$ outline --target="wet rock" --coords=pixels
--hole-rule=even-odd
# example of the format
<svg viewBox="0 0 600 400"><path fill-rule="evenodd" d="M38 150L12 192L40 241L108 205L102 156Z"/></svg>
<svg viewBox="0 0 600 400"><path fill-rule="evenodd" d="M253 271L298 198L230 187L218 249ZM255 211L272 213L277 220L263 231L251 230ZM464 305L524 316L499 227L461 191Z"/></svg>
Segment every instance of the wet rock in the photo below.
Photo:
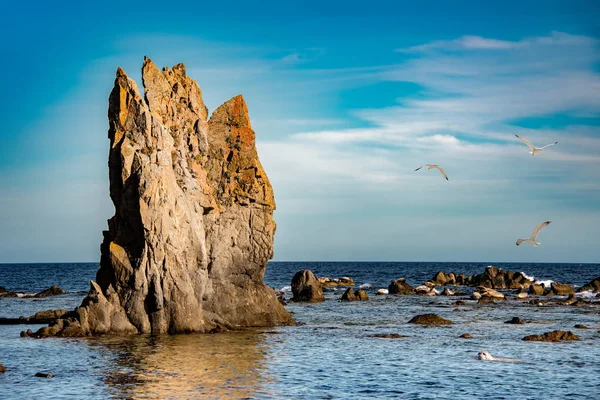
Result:
<svg viewBox="0 0 600 400"><path fill-rule="evenodd" d="M542 284L537 284L533 283L535 284L530 285L528 291L529 289L529 294L539 296L543 295L545 290L545 286Z"/></svg>
<svg viewBox="0 0 600 400"><path fill-rule="evenodd" d="M528 298L528 294L527 289L521 288L516 291L516 298L520 300L523 300Z"/></svg>
<svg viewBox="0 0 600 400"><path fill-rule="evenodd" d="M549 292L545 294L549 296L558 295L571 295L575 294L575 291L573 287L567 284L560 283L556 282L552 282Z"/></svg>
<svg viewBox="0 0 600 400"><path fill-rule="evenodd" d="M564 332L566 331L556 330L551 332L547 332L541 335L532 335L526 336L521 340L528 341L540 341L549 342L570 341L575 341L581 339L576 335L570 331Z"/></svg>
<svg viewBox="0 0 600 400"><path fill-rule="evenodd" d="M388 290L390 294L400 294L404 295L409 294L414 294L415 292L414 288L407 283L405 279L406 278L400 278L395 280L389 285Z"/></svg>
<svg viewBox="0 0 600 400"><path fill-rule="evenodd" d="M53 378L53 375L49 373L45 373L39 372L35 374L35 377L43 378L47 378L48 379Z"/></svg>
<svg viewBox="0 0 600 400"><path fill-rule="evenodd" d="M18 293L14 292L9 291L3 287L0 286L0 298L7 298L14 297L18 297Z"/></svg>
<svg viewBox="0 0 600 400"><path fill-rule="evenodd" d="M465 302L462 300L458 300L453 303L456 305L465 305Z"/></svg>
<svg viewBox="0 0 600 400"><path fill-rule="evenodd" d="M580 329L590 329L590 328L583 324L577 324L573 327L575 328Z"/></svg>
<svg viewBox="0 0 600 400"><path fill-rule="evenodd" d="M451 290L447 288L446 288L442 291L441 295L446 296L451 296L455 295L454 291Z"/></svg>
<svg viewBox="0 0 600 400"><path fill-rule="evenodd" d="M513 317L512 319L504 322L506 324L525 324L525 322L518 317Z"/></svg>
<svg viewBox="0 0 600 400"><path fill-rule="evenodd" d="M320 277L322 278L318 278L319 282L321 283L322 287L327 287L350 286L355 286L355 283L352 278L346 277L342 277L338 279L333 279L329 277Z"/></svg>
<svg viewBox="0 0 600 400"><path fill-rule="evenodd" d="M460 312L462 311L458 308L456 308L451 311L455 312Z"/></svg>
<svg viewBox="0 0 600 400"><path fill-rule="evenodd" d="M577 292L580 292L591 291L594 293L600 292L600 277L597 277L590 282L584 285L577 290Z"/></svg>
<svg viewBox="0 0 600 400"><path fill-rule="evenodd" d="M0 325L7 325L30 324L48 324L60 318L75 317L77 315L73 312L69 312L65 310L47 310L38 312L34 315L26 318L22 316L18 318L0 318Z"/></svg>
<svg viewBox="0 0 600 400"><path fill-rule="evenodd" d="M496 304L496 300L498 300L491 297L483 297L479 299L477 303L480 304Z"/></svg>
<svg viewBox="0 0 600 400"><path fill-rule="evenodd" d="M421 314L423 315L418 315L409 320L408 323L433 326L440 325L449 325L454 323L435 314Z"/></svg>
<svg viewBox="0 0 600 400"><path fill-rule="evenodd" d="M457 284L456 283L455 275L451 273L448 274L442 271L438 271L432 279L432 282L439 286L453 285Z"/></svg>
<svg viewBox="0 0 600 400"><path fill-rule="evenodd" d="M564 301L559 303L562 305L578 305L580 302L581 301L577 298L572 294L573 295L569 295L567 299Z"/></svg>
<svg viewBox="0 0 600 400"><path fill-rule="evenodd" d="M20 333L20 337L29 337L33 335L33 333L31 329L27 329L27 331L21 331Z"/></svg>
<svg viewBox="0 0 600 400"><path fill-rule="evenodd" d="M376 295L385 295L389 294L389 290L387 289L378 289L376 293Z"/></svg>
<svg viewBox="0 0 600 400"><path fill-rule="evenodd" d="M472 335L468 333L466 333L461 335L460 334L459 338L468 339L472 339Z"/></svg>
<svg viewBox="0 0 600 400"><path fill-rule="evenodd" d="M471 295L471 299L476 300L480 300L482 297L481 293L477 292L475 292Z"/></svg>
<svg viewBox="0 0 600 400"><path fill-rule="evenodd" d="M276 294L276 296L279 302L283 305L287 305L287 302L285 298L285 292L281 291L278 291Z"/></svg>
<svg viewBox="0 0 600 400"><path fill-rule="evenodd" d="M341 299L343 301L364 301L368 300L368 295L365 291L361 289L353 290L352 288L348 288L342 296Z"/></svg>
<svg viewBox="0 0 600 400"><path fill-rule="evenodd" d="M399 334L395 334L375 334L371 336L375 338L392 339L406 338L409 336L404 336Z"/></svg>
<svg viewBox="0 0 600 400"><path fill-rule="evenodd" d="M493 266L488 266L483 274L477 274L467 277L463 274L446 273L441 271L434 276L432 280L438 286L456 285L475 286L482 286L494 289L509 289L526 288L532 283L522 272L506 271Z"/></svg>
<svg viewBox="0 0 600 400"><path fill-rule="evenodd" d="M6 371L5 367L1 364L0 365L0 374L6 372Z"/></svg>
<svg viewBox="0 0 600 400"><path fill-rule="evenodd" d="M292 280L291 286L292 288L293 296L292 300L296 302L317 302L324 301L321 284L319 281L310 270L302 270L295 274Z"/></svg>

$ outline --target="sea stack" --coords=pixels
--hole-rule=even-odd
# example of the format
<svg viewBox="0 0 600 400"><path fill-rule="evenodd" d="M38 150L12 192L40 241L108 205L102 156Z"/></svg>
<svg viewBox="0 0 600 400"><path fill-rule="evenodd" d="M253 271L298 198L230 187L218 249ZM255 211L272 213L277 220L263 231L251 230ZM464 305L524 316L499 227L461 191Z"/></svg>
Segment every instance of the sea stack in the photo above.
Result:
<svg viewBox="0 0 600 400"><path fill-rule="evenodd" d="M160 70L149 58L145 58L142 69L144 92L142 97L136 85L121 68L117 69L114 87L109 98L109 167L110 195L115 207L115 214L109 221L101 248L101 265L88 295L77 310L77 319L84 334L125 333L167 333L209 332L255 326L270 326L293 323L291 316L278 301L274 292L262 282L267 262L273 256L275 200L272 187L259 160L246 104L241 95L232 98L216 109L210 118L198 84L187 76L184 64Z"/></svg>

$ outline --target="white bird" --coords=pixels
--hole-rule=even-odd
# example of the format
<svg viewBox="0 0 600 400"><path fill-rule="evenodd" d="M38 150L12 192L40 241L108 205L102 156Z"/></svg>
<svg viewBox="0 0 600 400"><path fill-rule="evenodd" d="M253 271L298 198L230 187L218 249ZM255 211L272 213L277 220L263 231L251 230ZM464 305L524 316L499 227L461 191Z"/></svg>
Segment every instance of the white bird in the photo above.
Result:
<svg viewBox="0 0 600 400"><path fill-rule="evenodd" d="M526 242L531 244L535 247L539 246L541 243L536 241L537 236L541 229L551 223L551 221L545 221L539 225L535 228L531 237L526 239L520 238L515 242L518 247L521 243Z"/></svg>
<svg viewBox="0 0 600 400"><path fill-rule="evenodd" d="M444 170L436 164L425 164L421 166L418 168L414 170L417 171L424 167L425 166L427 166L429 170L431 169L435 169L439 170L446 180L448 180L448 178Z"/></svg>
<svg viewBox="0 0 600 400"><path fill-rule="evenodd" d="M554 145L558 144L558 141L555 142L539 148L531 144L528 140L521 137L517 135L515 135L518 139L525 143L532 150L528 153L532 155L532 156L540 152L545 148Z"/></svg>

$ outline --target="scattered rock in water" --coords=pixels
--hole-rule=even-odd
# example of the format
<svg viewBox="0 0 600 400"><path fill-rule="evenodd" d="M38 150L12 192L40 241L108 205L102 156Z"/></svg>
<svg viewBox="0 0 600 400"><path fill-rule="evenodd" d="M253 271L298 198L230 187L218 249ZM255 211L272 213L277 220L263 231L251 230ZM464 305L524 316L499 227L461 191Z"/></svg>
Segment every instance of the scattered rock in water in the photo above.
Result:
<svg viewBox="0 0 600 400"><path fill-rule="evenodd" d="M465 302L462 300L458 300L453 303L456 305L465 305Z"/></svg>
<svg viewBox="0 0 600 400"><path fill-rule="evenodd" d="M447 288L446 288L442 291L441 295L446 296L451 296L455 295L454 291L451 290Z"/></svg>
<svg viewBox="0 0 600 400"><path fill-rule="evenodd" d="M533 283L535 284L530 285L528 290L529 294L539 296L543 295L545 291L545 285L543 284L537 284Z"/></svg>
<svg viewBox="0 0 600 400"><path fill-rule="evenodd" d="M30 337L34 334L33 333L31 329L27 329L27 331L21 331L20 333L20 337Z"/></svg>
<svg viewBox="0 0 600 400"><path fill-rule="evenodd" d="M355 283L353 279L349 277L342 277L338 279L333 279L329 277L320 277L322 278L318 278L319 282L321 283L322 287L326 287L349 286L355 286Z"/></svg>
<svg viewBox="0 0 600 400"><path fill-rule="evenodd" d="M462 311L458 308L453 309L453 312L460 312Z"/></svg>
<svg viewBox="0 0 600 400"><path fill-rule="evenodd" d="M385 295L389 294L389 290L387 289L378 289L376 293L376 295Z"/></svg>
<svg viewBox="0 0 600 400"><path fill-rule="evenodd" d="M556 282L552 282L551 285L550 290L544 295L548 296L561 295L559 296L566 295L573 295L575 294L575 290L571 285Z"/></svg>
<svg viewBox="0 0 600 400"><path fill-rule="evenodd" d="M34 315L26 318L22 316L18 318L0 318L0 325L7 325L30 324L48 324L60 318L73 317L77 316L75 312L71 312L64 310L47 310L38 312Z"/></svg>
<svg viewBox="0 0 600 400"><path fill-rule="evenodd" d="M461 335L460 334L459 338L468 339L472 339L472 335L468 333L465 333Z"/></svg>
<svg viewBox="0 0 600 400"><path fill-rule="evenodd" d="M567 299L559 303L562 305L578 305L580 302L581 301L577 298L576 298L574 294L571 294Z"/></svg>
<svg viewBox="0 0 600 400"><path fill-rule="evenodd" d="M483 274L477 274L467 277L463 274L446 273L441 271L434 276L432 280L437 286L482 286L495 289L509 289L526 288L532 283L522 272L506 271L493 266L488 266Z"/></svg>
<svg viewBox="0 0 600 400"><path fill-rule="evenodd" d="M389 294L402 294L400 295L414 294L415 292L414 288L407 283L405 278L400 278L395 280L390 284L388 288Z"/></svg>
<svg viewBox="0 0 600 400"><path fill-rule="evenodd" d="M489 304L491 305L496 304L496 299L489 297L483 297L479 299L477 303L480 304Z"/></svg>
<svg viewBox="0 0 600 400"><path fill-rule="evenodd" d="M1 364L0 365L0 374L6 372L6 371L5 367Z"/></svg>
<svg viewBox="0 0 600 400"><path fill-rule="evenodd" d="M493 289L481 286L479 287L478 288L478 292L481 294L482 298L488 298L501 300L505 299L505 295Z"/></svg>
<svg viewBox="0 0 600 400"><path fill-rule="evenodd" d="M341 298L342 301L364 301L368 300L368 296L367 292L361 289L353 290L352 288L348 288L344 293Z"/></svg>
<svg viewBox="0 0 600 400"><path fill-rule="evenodd" d="M490 361L511 362L519 362L520 360L516 358L498 357L492 355L487 351L484 350L479 352L477 358L479 360Z"/></svg>
<svg viewBox="0 0 600 400"><path fill-rule="evenodd" d="M287 305L287 302L285 298L285 292L282 291L278 291L276 294L277 300L283 305Z"/></svg>
<svg viewBox="0 0 600 400"><path fill-rule="evenodd" d="M482 297L481 293L477 292L475 292L471 295L471 299L476 300L480 300Z"/></svg>
<svg viewBox="0 0 600 400"><path fill-rule="evenodd" d="M66 294L66 291L55 285L53 285L53 286L34 295L30 296L23 296L25 297L42 298Z"/></svg>
<svg viewBox="0 0 600 400"><path fill-rule="evenodd" d="M371 336L375 338L392 339L406 338L409 336L406 336L394 333L395 334L375 334Z"/></svg>
<svg viewBox="0 0 600 400"><path fill-rule="evenodd" d="M84 331L78 319L74 318L69 318L67 319L57 319L48 326L40 329L36 332L31 332L31 330L27 330L26 332L21 332L21 337L43 338L56 336L68 338L69 337L83 337L87 336L87 332Z"/></svg>
<svg viewBox="0 0 600 400"><path fill-rule="evenodd" d="M429 295L431 292L435 290L435 285L433 282L429 281L421 285L417 286L414 290L416 294L423 295Z"/></svg>
<svg viewBox="0 0 600 400"><path fill-rule="evenodd" d="M600 277L597 277L590 282L584 285L577 290L577 292L581 292L592 291L593 293L597 293L600 292Z"/></svg>
<svg viewBox="0 0 600 400"><path fill-rule="evenodd" d="M512 319L504 322L506 324L525 324L525 322L518 317L513 317Z"/></svg>
<svg viewBox="0 0 600 400"><path fill-rule="evenodd" d="M35 377L44 378L48 378L46 379L53 378L53 375L49 373L45 373L39 372L35 374Z"/></svg>
<svg viewBox="0 0 600 400"><path fill-rule="evenodd" d="M433 326L442 325L449 325L454 323L449 320L443 318L435 314L421 314L423 315L418 315L409 320L408 323Z"/></svg>
<svg viewBox="0 0 600 400"><path fill-rule="evenodd" d="M319 302L324 301L324 297L322 293L322 287L320 282L310 270L301 270L294 275L291 285L293 294L292 300L296 302Z"/></svg>
<svg viewBox="0 0 600 400"><path fill-rule="evenodd" d="M574 341L581 340L579 337L570 331L564 332L566 331L556 330L551 332L547 332L541 335L530 335L526 336L521 340L528 341L538 341L551 342L570 341Z"/></svg>
<svg viewBox="0 0 600 400"><path fill-rule="evenodd" d="M521 288L517 290L516 295L515 297L520 300L523 300L528 298L528 293L527 289L523 288Z"/></svg>
<svg viewBox="0 0 600 400"><path fill-rule="evenodd" d="M590 329L590 328L583 324L577 324L573 327L575 328L580 329Z"/></svg>

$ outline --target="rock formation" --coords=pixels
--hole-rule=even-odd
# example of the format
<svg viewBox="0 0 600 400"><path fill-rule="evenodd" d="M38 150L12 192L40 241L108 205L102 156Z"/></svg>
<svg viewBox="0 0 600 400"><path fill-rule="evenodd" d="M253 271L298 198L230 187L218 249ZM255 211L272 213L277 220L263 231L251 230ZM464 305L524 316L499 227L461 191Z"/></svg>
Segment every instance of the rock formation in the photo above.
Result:
<svg viewBox="0 0 600 400"><path fill-rule="evenodd" d="M139 92L136 84L121 68L117 69L114 87L109 98L109 167L110 195L115 207L115 214L109 221L101 248L100 268L87 296L77 311L77 321L64 321L65 327L79 323L83 334L124 333L164 333L205 332L254 326L269 326L292 323L290 315L277 300L274 291L264 284L263 278L267 262L273 255L275 201L271 185L259 161L246 104L242 96L233 97L215 110L210 119L198 84L187 76L184 64L160 70L150 59L145 58L142 69L144 93Z"/></svg>
<svg viewBox="0 0 600 400"><path fill-rule="evenodd" d="M556 282L552 282L550 290L544 294L548 296L557 295L570 295L575 294L575 289L572 287L570 285Z"/></svg>
<svg viewBox="0 0 600 400"><path fill-rule="evenodd" d="M293 296L292 300L298 302L317 302L324 301L324 297L322 293L322 287L320 282L310 270L301 270L295 274L292 280L291 285Z"/></svg>
<svg viewBox="0 0 600 400"><path fill-rule="evenodd" d="M590 282L584 285L576 291L579 291L577 292L591 291L595 293L596 293L600 292L600 277L597 277Z"/></svg>
<svg viewBox="0 0 600 400"><path fill-rule="evenodd" d="M446 273L442 271L438 272L431 281L438 286L481 286L494 289L516 289L529 287L532 283L522 272L506 271L493 266L488 266L483 274L477 274L467 277L463 274Z"/></svg>
<svg viewBox="0 0 600 400"><path fill-rule="evenodd" d="M342 277L338 279L333 279L329 277L320 277L322 278L318 278L319 282L321 283L322 287L330 287L347 286L351 286L349 287L355 286L355 283L353 279L349 277Z"/></svg>

